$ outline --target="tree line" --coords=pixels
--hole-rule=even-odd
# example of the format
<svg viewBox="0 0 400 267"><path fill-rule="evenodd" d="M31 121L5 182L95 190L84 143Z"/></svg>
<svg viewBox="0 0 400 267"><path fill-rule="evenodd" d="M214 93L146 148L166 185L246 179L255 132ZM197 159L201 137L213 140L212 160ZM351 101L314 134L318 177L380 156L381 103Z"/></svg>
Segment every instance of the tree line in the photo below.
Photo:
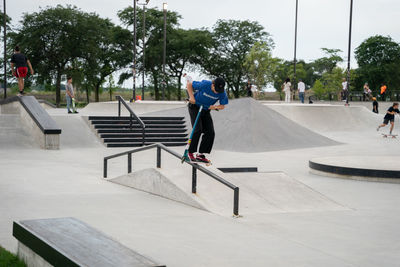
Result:
<svg viewBox="0 0 400 267"><path fill-rule="evenodd" d="M136 75L144 73L156 100L160 99L161 84L165 80L167 84L166 99L181 99L181 77L189 70L196 70L211 77L220 76L226 80L229 95L236 98L246 94L244 88L248 80L261 89L271 85L279 91L284 80L288 77L293 77L293 62L273 57L274 42L271 36L262 25L255 21L245 20L218 20L211 29L182 29L179 24L181 15L173 11L167 11L167 37L166 78L162 74L163 56L163 11L155 8L145 10L146 24L143 32L143 10L137 10L137 36L136 45L138 53ZM59 5L54 7L47 7L36 12L24 14L18 25L13 27L9 18L9 28L7 38L9 53L11 57L13 47L18 44L34 66L36 74L30 78L30 82L55 86L57 106L61 99L61 84L63 75L72 76L77 87L86 93L88 102L91 91L95 93L95 101L99 101L99 93L106 82L113 83L112 79L117 73L119 85L132 77L133 47L133 7L128 7L118 12L121 24L117 25L110 20L93 13L87 13L76 7ZM351 90L361 90L364 82L369 82L371 89L377 90L382 82L387 83L389 89L400 89L400 46L388 36L371 36L355 49L358 68L351 70ZM341 80L345 75L345 70L339 67L343 60L338 49L321 48L326 55L310 62L302 60L297 61L296 79L301 79L311 88L316 83L322 84L320 95L339 91ZM145 54L145 65L141 64Z"/></svg>

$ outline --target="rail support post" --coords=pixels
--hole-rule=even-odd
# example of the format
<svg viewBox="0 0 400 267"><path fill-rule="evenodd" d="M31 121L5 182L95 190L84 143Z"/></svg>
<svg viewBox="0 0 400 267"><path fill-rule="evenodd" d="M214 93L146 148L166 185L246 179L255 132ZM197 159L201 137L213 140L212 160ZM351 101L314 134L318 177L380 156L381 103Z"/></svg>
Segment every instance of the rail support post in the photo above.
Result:
<svg viewBox="0 0 400 267"><path fill-rule="evenodd" d="M118 99L118 117L121 117L121 102L120 101L122 100Z"/></svg>
<svg viewBox="0 0 400 267"><path fill-rule="evenodd" d="M192 193L196 194L195 193L197 192L197 169L194 167L192 167Z"/></svg>
<svg viewBox="0 0 400 267"><path fill-rule="evenodd" d="M157 168L161 168L161 147L157 146Z"/></svg>
<svg viewBox="0 0 400 267"><path fill-rule="evenodd" d="M128 173L131 173L132 171L132 154L130 153L128 153Z"/></svg>
<svg viewBox="0 0 400 267"><path fill-rule="evenodd" d="M234 188L234 203L233 212L235 216L238 216L239 214L239 187L235 187L237 188Z"/></svg>
<svg viewBox="0 0 400 267"><path fill-rule="evenodd" d="M108 160L106 159L104 159L103 166L103 178L107 178L107 166Z"/></svg>

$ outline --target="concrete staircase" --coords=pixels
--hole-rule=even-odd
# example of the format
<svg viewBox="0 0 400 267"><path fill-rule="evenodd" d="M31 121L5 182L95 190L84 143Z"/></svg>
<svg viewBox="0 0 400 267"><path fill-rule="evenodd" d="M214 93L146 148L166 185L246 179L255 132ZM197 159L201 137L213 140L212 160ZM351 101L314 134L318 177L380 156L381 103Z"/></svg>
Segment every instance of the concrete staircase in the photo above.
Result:
<svg viewBox="0 0 400 267"><path fill-rule="evenodd" d="M89 116L89 120L93 127L96 131L98 136L103 140L104 144L108 147L137 147L142 146L142 127L133 119L132 130L130 127L129 117L107 116ZM185 122L184 117L158 117L153 116L149 117L140 117L146 126L145 135L145 145L156 143L161 143L167 146L185 146L188 139L188 135Z"/></svg>

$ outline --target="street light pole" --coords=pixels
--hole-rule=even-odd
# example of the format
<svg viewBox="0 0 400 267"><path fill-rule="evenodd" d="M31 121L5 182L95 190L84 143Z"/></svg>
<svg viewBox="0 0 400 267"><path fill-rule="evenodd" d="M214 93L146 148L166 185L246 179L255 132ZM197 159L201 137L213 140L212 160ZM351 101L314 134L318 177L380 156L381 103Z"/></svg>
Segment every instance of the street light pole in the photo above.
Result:
<svg viewBox="0 0 400 267"><path fill-rule="evenodd" d="M146 29L145 31L146 19L146 14L145 16L146 9L146 5L143 5L143 49L143 58L142 75L142 100L144 100L145 81L145 35ZM145 2L147 3L146 4L150 1L149 0Z"/></svg>
<svg viewBox="0 0 400 267"><path fill-rule="evenodd" d="M3 28L4 36L4 63L3 61L4 67L4 99L8 98L7 97L7 60L6 53L7 55L6 48L6 0L3 0L3 9L4 9L3 13L3 17L4 29Z"/></svg>
<svg viewBox="0 0 400 267"><path fill-rule="evenodd" d="M146 0L146 2L142 4L138 3L139 5L143 5L143 28L143 33L142 40L143 44L142 53L142 58L143 56L142 63L142 91L141 96L142 94L142 100L144 100L145 81L145 45L146 21L146 6L149 2L151 0Z"/></svg>
<svg viewBox="0 0 400 267"><path fill-rule="evenodd" d="M166 60L166 23L167 7L167 3L163 3L164 19L164 40L163 57L163 83L162 100L165 100L165 96L166 78L165 68Z"/></svg>
<svg viewBox="0 0 400 267"><path fill-rule="evenodd" d="M133 39L133 65L132 69L133 79L133 89L132 98L131 102L134 102L136 98L136 51L137 53L136 46L136 29L137 25L136 14L136 1L138 0L133 0L133 10L134 14L133 33L134 36Z"/></svg>
<svg viewBox="0 0 400 267"><path fill-rule="evenodd" d="M296 73L297 55L297 30L298 12L298 0L296 0L295 20L295 33L294 50L294 76L293 78L294 90L296 90ZM294 100L295 98L295 94L294 92L293 99Z"/></svg>
<svg viewBox="0 0 400 267"><path fill-rule="evenodd" d="M350 80L350 70L351 52L351 46L352 28L352 24L353 6L353 0L350 0L350 13L349 30L348 49L348 57L347 76L347 80L346 105L347 107L349 104L349 98Z"/></svg>

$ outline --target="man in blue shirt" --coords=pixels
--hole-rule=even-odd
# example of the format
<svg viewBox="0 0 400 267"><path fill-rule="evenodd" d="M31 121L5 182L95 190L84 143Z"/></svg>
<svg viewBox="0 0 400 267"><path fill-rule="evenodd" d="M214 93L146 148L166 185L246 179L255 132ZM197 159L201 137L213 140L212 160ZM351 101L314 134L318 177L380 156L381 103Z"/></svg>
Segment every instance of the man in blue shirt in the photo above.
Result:
<svg viewBox="0 0 400 267"><path fill-rule="evenodd" d="M191 77L187 77L187 89L189 96L189 105L188 107L192 125L193 126L201 105L203 108L197 125L193 135L191 143L189 147L189 157L191 161L208 163L211 161L205 157L205 153L209 154L211 152L215 136L213 121L210 112L212 110L223 110L228 103L228 97L225 91L225 80L222 78L216 78L214 81L204 80L200 82L196 81L192 81ZM203 134L201 143L199 149L198 146L199 140L202 134ZM194 154L198 151L199 152L195 157ZM216 105L217 101L220 104Z"/></svg>

